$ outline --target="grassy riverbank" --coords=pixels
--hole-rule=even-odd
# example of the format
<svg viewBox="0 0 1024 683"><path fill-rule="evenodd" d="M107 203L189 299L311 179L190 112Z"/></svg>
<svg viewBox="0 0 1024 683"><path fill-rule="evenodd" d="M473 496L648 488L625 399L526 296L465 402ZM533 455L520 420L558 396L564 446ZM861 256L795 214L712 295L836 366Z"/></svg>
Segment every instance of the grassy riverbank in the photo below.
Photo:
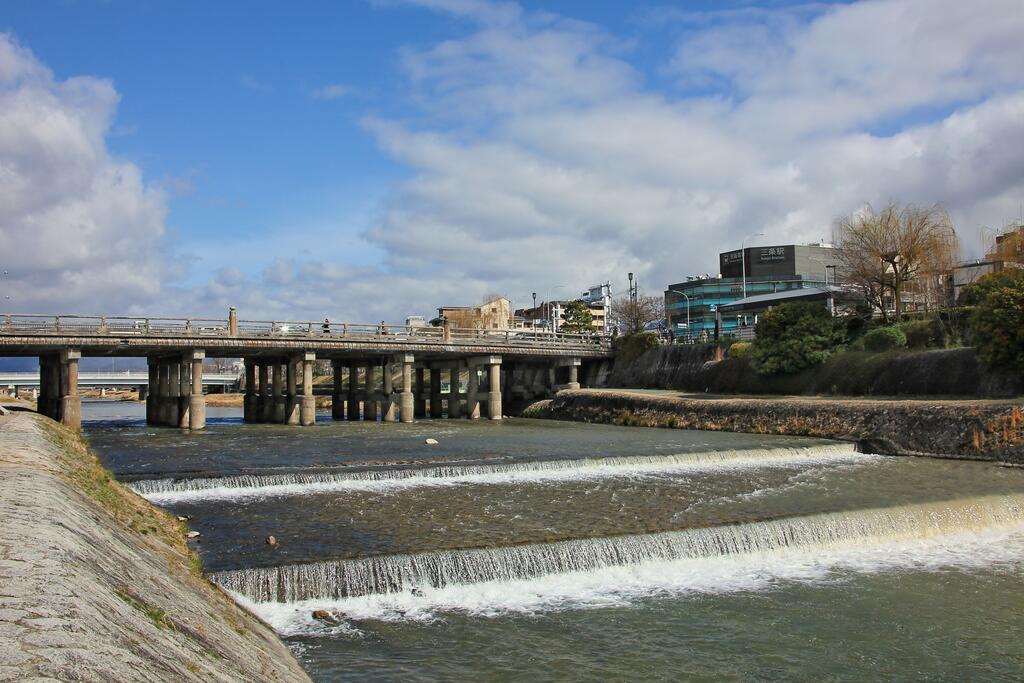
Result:
<svg viewBox="0 0 1024 683"><path fill-rule="evenodd" d="M28 679L39 676L70 680L168 680L307 681L307 677L289 651L268 627L237 605L202 576L198 558L185 543L185 526L115 481L76 434L51 421L26 411L0 418L0 513L5 521L0 531L0 544L4 549L0 569L0 678Z"/></svg>

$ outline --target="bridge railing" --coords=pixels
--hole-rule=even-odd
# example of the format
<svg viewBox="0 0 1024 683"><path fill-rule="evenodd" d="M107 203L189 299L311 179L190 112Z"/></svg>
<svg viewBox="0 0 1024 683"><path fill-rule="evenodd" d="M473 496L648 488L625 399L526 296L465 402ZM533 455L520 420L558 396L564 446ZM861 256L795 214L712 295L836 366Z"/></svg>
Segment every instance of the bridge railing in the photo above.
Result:
<svg viewBox="0 0 1024 683"><path fill-rule="evenodd" d="M12 314L4 314L0 320L0 334L141 337L180 337L312 339L366 340L444 344L454 342L532 347L541 346L560 346L605 347L609 343L606 337L595 334L576 334L525 329L510 330L421 326L404 326L323 321L237 320L237 333L232 335L228 321L223 319L154 317Z"/></svg>

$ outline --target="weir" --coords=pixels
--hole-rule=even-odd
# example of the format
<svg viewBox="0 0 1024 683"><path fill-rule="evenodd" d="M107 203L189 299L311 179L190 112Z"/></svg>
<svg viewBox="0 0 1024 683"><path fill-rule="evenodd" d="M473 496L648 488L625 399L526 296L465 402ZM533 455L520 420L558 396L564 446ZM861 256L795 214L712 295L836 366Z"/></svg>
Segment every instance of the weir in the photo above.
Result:
<svg viewBox="0 0 1024 683"><path fill-rule="evenodd" d="M641 475L662 472L672 473L786 466L813 464L835 464L872 461L876 456L858 454L850 444L840 443L796 448L766 448L716 451L644 456L624 456L555 460L540 460L479 464L455 464L439 466L360 469L353 471L228 476L224 477L145 480L130 483L131 488L151 501L163 504L195 500L304 495L352 489L428 486L485 481L489 483L513 483L524 480L544 480Z"/></svg>
<svg viewBox="0 0 1024 683"><path fill-rule="evenodd" d="M727 526L648 534L571 540L553 543L372 557L349 560L218 572L210 578L223 588L256 603L325 600L401 592L418 587L442 588L449 585L521 580L570 572L583 572L662 561L726 557L791 550L831 550L906 540L917 541L969 532L1024 527L1024 494L961 499L932 503L789 518Z"/></svg>

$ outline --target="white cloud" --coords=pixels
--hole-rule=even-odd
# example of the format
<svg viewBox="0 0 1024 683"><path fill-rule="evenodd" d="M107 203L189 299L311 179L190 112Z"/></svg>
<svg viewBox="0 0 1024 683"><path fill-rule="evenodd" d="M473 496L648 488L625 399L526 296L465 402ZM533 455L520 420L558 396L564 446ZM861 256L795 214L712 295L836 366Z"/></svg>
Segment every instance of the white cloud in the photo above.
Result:
<svg viewBox="0 0 1024 683"><path fill-rule="evenodd" d="M316 88L309 92L309 96L313 99L329 100L334 99L339 99L353 92L351 88L341 83L333 83L330 85L326 85L320 88Z"/></svg>
<svg viewBox="0 0 1024 683"><path fill-rule="evenodd" d="M366 225L363 243L351 247L375 255L361 265L328 261L324 255L350 245L326 245L330 231L290 231L288 244L319 244L314 256L258 248L272 256L255 276L226 266L204 286L173 298L190 312L218 313L235 304L243 317L398 321L408 314L429 314L440 304L471 304L488 292L502 291L524 305L534 290L541 296L568 296L607 278L621 291L626 271L638 272L642 287L653 293L689 274L716 270L718 252L759 231L774 243L828 239L833 219L868 202L942 203L950 210L968 247L977 252L977 225L998 225L1016 213L1024 192L1024 82L1021 20L1017 1L972 3L889 0L848 5L685 15L688 24L658 75L672 74L679 89L647 86L650 71L633 67L630 46L602 29L573 20L475 0L423 0L409 3L456 15L464 35L401 53L401 63L422 116L399 121L368 117L364 124L384 151L411 169L410 179L394 186ZM80 275L85 291L98 292L93 264L99 253L120 276L141 278L133 296L111 287L112 301L146 301L163 278L151 255L163 232L164 198L143 182L137 168L110 158L103 142L117 98L109 83L88 78L57 82L33 57L11 45L0 56L4 104L0 109L0 173L12 174L0 184L0 255L12 225L28 225L26 216L60 215L53 236L32 251L37 264L65 283L62 289L31 288L41 302L68 302L68 283ZM12 247L23 250L38 235L24 227ZM98 232L89 240L74 239L84 222ZM37 107L19 115L18 97Z"/></svg>
<svg viewBox="0 0 1024 683"><path fill-rule="evenodd" d="M329 84L315 89L310 92L310 97L315 100L334 100L339 99L351 93L351 88L343 84Z"/></svg>
<svg viewBox="0 0 1024 683"><path fill-rule="evenodd" d="M685 35L670 65L685 87L677 93L650 91L618 42L593 27L556 18L524 16L499 26L482 21L477 32L403 56L420 105L443 124L425 127L373 119L367 122L385 150L418 172L398 189L367 236L384 247L391 266L416 272L465 274L473 291L489 289L477 277L518 291L570 282L573 290L610 277L621 288L625 271L639 272L645 286L655 291L685 275L717 269L717 253L760 231L775 243L829 239L833 218L868 202L944 203L959 222L967 248L977 251L976 224L1000 224L1024 194L1024 168L1016 151L1024 134L1024 83L1021 14L1012 2L944 3L906 1L737 13L710 19ZM715 83L725 95L693 95L696 82Z"/></svg>
<svg viewBox="0 0 1024 683"><path fill-rule="evenodd" d="M146 183L136 165L112 157L104 144L119 97L108 80L86 77L57 80L49 70L9 35L0 34L0 262L9 275L3 285L6 304L19 310L107 311L122 310L150 301L160 292L161 280L170 274L156 250L165 231L166 205L164 194Z"/></svg>
<svg viewBox="0 0 1024 683"><path fill-rule="evenodd" d="M260 80L251 75L243 75L239 80L240 84L247 89L257 93L266 94L272 92L273 89L271 85Z"/></svg>

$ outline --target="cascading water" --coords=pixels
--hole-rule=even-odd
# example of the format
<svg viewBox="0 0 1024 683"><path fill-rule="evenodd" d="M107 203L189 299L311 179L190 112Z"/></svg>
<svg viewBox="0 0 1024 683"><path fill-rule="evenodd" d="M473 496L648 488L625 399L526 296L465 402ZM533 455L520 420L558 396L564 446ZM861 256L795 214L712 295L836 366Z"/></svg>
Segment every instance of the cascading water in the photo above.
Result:
<svg viewBox="0 0 1024 683"><path fill-rule="evenodd" d="M638 475L662 472L675 473L780 466L795 466L813 464L837 464L872 461L877 457L857 453L850 444L830 444L799 448L772 448L659 455L553 460L538 460L484 464L449 465L424 468L384 468L342 472L263 475L243 475L213 478L143 480L130 484L135 491L152 501L163 504L193 500L301 495L354 489L371 490L400 487L433 486L463 483L511 483L527 481L560 480L592 476L601 477Z"/></svg>
<svg viewBox="0 0 1024 683"><path fill-rule="evenodd" d="M673 532L575 540L554 543L374 557L351 560L220 572L210 577L222 587L255 603L338 599L377 594L396 593L420 586L438 588L459 584L520 580L571 572L583 572L655 562L739 556L795 549L825 551L905 540L920 541L961 533L1024 527L1024 495L1007 495L791 518Z"/></svg>

